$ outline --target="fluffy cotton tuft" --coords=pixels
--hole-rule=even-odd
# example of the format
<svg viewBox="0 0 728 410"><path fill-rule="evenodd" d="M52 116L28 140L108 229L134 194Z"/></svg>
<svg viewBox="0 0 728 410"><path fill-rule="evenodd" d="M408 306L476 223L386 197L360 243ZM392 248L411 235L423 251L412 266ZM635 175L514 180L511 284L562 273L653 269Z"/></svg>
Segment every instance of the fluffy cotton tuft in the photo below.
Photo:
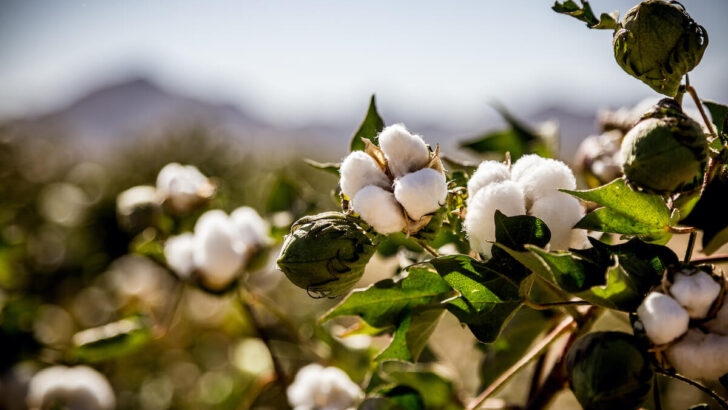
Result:
<svg viewBox="0 0 728 410"><path fill-rule="evenodd" d="M495 226L494 217L496 209L508 216L522 215L526 213L524 194L519 184L512 181L504 181L497 183L491 184L478 191L471 201L464 224L465 230L469 238L471 248L488 258L491 257L492 244L495 240Z"/></svg>
<svg viewBox="0 0 728 410"><path fill-rule="evenodd" d="M239 239L234 225L223 211L217 210L211 210L203 214L196 223L194 230L195 245L194 254L194 262L201 274L203 279L208 286L218 289L226 287L234 278L237 272L243 265L243 256L246 250L246 245Z"/></svg>
<svg viewBox="0 0 728 410"><path fill-rule="evenodd" d="M714 334L710 333L706 334L697 329L691 329L684 338L674 344L665 352L670 363L679 373L689 377L714 381L728 372L728 336Z"/></svg>
<svg viewBox="0 0 728 410"><path fill-rule="evenodd" d="M361 388L350 379L347 374L340 369L333 367L323 367L317 364L311 364L302 368L297 374L293 382L287 389L288 401L295 410L338 410L355 408L364 396Z"/></svg>
<svg viewBox="0 0 728 410"><path fill-rule="evenodd" d="M269 224L260 216L256 210L250 207L245 206L236 209L229 215L238 231L238 237L247 245L251 247L258 247L270 243L270 238L268 234L270 230Z"/></svg>
<svg viewBox="0 0 728 410"><path fill-rule="evenodd" d="M402 231L406 226L406 222L400 205L396 200L394 194L379 187L370 185L360 190L354 198L353 203L353 208L356 213L360 215L362 219L374 228L378 232L382 234L388 234Z"/></svg>
<svg viewBox="0 0 728 410"><path fill-rule="evenodd" d="M382 169L371 156L362 151L354 151L347 156L342 163L340 170L340 184L342 192L350 198L354 198L357 193L363 188L368 185L373 185L386 188L391 186L391 182Z"/></svg>
<svg viewBox="0 0 728 410"><path fill-rule="evenodd" d="M205 175L200 172L195 166L187 165L182 165L178 163L170 163L163 167L158 174L156 184L157 191L161 197L167 200L172 207L180 211L188 210L203 199L211 196L214 190L213 186Z"/></svg>
<svg viewBox="0 0 728 410"><path fill-rule="evenodd" d="M164 253L167 264L180 278L188 278L195 269L194 255L195 243L194 235L190 233L185 233L177 236L171 237L165 242L164 249Z"/></svg>
<svg viewBox="0 0 728 410"><path fill-rule="evenodd" d="M646 334L651 341L658 345L669 343L682 335L687 331L690 318L688 312L676 301L671 296L656 292L651 292L644 300L637 310L639 318L644 326Z"/></svg>
<svg viewBox="0 0 728 410"><path fill-rule="evenodd" d="M580 220L584 213L580 203L578 199L567 194L554 190L535 200L530 207L529 214L538 218L545 222L549 228L551 233L551 241L550 239L551 250L567 250L572 244L572 227Z"/></svg>
<svg viewBox="0 0 728 410"><path fill-rule="evenodd" d="M721 290L721 286L707 273L703 271L699 271L692 275L688 275L681 273L676 273L670 291L674 299L678 301L688 312L691 318L698 319L704 318L708 313L713 303L718 296Z"/></svg>
<svg viewBox="0 0 728 410"><path fill-rule="evenodd" d="M115 408L116 401L114 391L105 376L97 371L87 366L68 367L64 366L53 366L44 369L35 374L29 382L26 403L29 409L36 410L59 407L71 409L85 409L108 410Z"/></svg>
<svg viewBox="0 0 728 410"><path fill-rule="evenodd" d="M158 203L158 197L156 187L143 185L141 186L135 186L124 191L117 196L117 212L121 215L130 215L138 206L155 205Z"/></svg>
<svg viewBox="0 0 728 410"><path fill-rule="evenodd" d="M447 197L447 183L444 175L436 170L428 168L425 168L420 170L406 175L396 180L394 187L394 195L397 201L404 207L411 219L418 220L426 214L436 211L444 204Z"/></svg>
<svg viewBox="0 0 728 410"><path fill-rule="evenodd" d="M535 200L544 196L554 190L563 189L576 189L576 181L573 173L567 165L560 161L541 157L535 154L522 156L513 166L511 170L511 174L512 180L516 181L521 185L526 197L527 206L530 206Z"/></svg>
<svg viewBox="0 0 728 410"><path fill-rule="evenodd" d="M497 161L483 161L478 167L469 180L467 185L469 198L468 199L468 205L471 200L481 189L490 184L505 181L510 179L510 172L509 167L502 163Z"/></svg>
<svg viewBox="0 0 728 410"><path fill-rule="evenodd" d="M387 160L389 169L395 177L400 177L406 174L420 169L426 166L429 161L429 151L425 143L421 137L410 133L403 124L396 124L385 128L379 135L379 144Z"/></svg>

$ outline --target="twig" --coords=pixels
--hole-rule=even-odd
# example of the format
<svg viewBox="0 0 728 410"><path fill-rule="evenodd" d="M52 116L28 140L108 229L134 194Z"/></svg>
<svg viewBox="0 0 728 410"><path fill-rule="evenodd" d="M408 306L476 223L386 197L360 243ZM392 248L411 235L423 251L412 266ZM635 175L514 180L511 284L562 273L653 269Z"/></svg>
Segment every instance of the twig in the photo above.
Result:
<svg viewBox="0 0 728 410"><path fill-rule="evenodd" d="M655 366L655 372L666 376L671 377L693 386L710 396L714 400L724 409L728 409L728 402L721 396L706 386L685 376L672 372L666 370Z"/></svg>
<svg viewBox="0 0 728 410"><path fill-rule="evenodd" d="M163 338L172 326L175 318L176 318L180 303L183 297L184 292L186 285L180 281L176 281L175 286L174 295L170 303L166 307L164 314L162 327L155 336L158 338Z"/></svg>
<svg viewBox="0 0 728 410"><path fill-rule="evenodd" d="M529 299L525 299L523 303L530 308L536 310L543 310L555 308L559 307L574 306L591 305L591 303L586 301L564 301L560 302L538 303L533 301Z"/></svg>
<svg viewBox="0 0 728 410"><path fill-rule="evenodd" d="M563 320L542 339L528 352L518 361L508 369L497 379L492 383L471 402L467 407L468 410L472 410L476 408L488 398L502 387L517 373L524 367L543 352L548 346L566 332L571 330L576 323L574 317L568 317Z"/></svg>
<svg viewBox="0 0 728 410"><path fill-rule="evenodd" d="M708 118L701 101L697 94L696 90L689 83L689 79L686 74L686 89L694 101L709 132L714 139L719 138L711 122ZM701 188L700 195L702 196L708 184L711 175L714 169L717 164L712 157L708 161Z"/></svg>
<svg viewBox="0 0 728 410"><path fill-rule="evenodd" d="M692 255L696 239L697 233L695 232L690 232L688 243L684 259L684 263L689 263L692 257Z"/></svg>
<svg viewBox="0 0 728 410"><path fill-rule="evenodd" d="M544 285L543 289L548 293L554 296L558 299L566 300L569 296L566 294L559 288L547 280L543 278L538 275L533 275L540 284ZM583 318L582 314L573 306L568 305L563 306L565 312L572 316L577 322L581 322Z"/></svg>
<svg viewBox="0 0 728 410"><path fill-rule="evenodd" d="M657 375L655 374L653 378L653 398L654 406L655 410L662 410L661 400Z"/></svg>
<svg viewBox="0 0 728 410"><path fill-rule="evenodd" d="M422 240L414 238L413 238L415 242L434 257L439 257L440 255L438 251L433 248L428 244Z"/></svg>
<svg viewBox="0 0 728 410"><path fill-rule="evenodd" d="M692 264L713 263L723 263L728 262L728 254L721 254L717 255L706 257L693 258L691 261Z"/></svg>
<svg viewBox="0 0 728 410"><path fill-rule="evenodd" d="M243 292L239 291L235 291L237 299L241 308L250 321L258 336L265 345L269 352L271 357L276 375L276 380L281 386L284 392L287 386L287 378L282 366L277 356L272 348L270 339L260 323L257 319L249 303L244 296Z"/></svg>

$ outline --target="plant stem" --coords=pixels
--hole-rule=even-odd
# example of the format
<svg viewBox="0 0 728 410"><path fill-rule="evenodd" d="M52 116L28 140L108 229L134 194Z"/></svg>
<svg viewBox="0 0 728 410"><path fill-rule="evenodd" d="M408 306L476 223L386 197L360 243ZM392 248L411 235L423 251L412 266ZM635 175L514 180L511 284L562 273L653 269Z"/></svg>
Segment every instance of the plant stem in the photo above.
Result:
<svg viewBox="0 0 728 410"><path fill-rule="evenodd" d="M695 228L693 227L674 227L672 226L668 228L671 233L680 234L685 234L695 232Z"/></svg>
<svg viewBox="0 0 728 410"><path fill-rule="evenodd" d="M173 297L171 301L166 307L164 314L163 322L161 330L157 333L156 337L160 338L164 337L172 326L175 318L176 318L180 303L183 297L184 292L185 288L185 284L180 281L176 281L175 284L174 293Z"/></svg>
<svg viewBox="0 0 728 410"><path fill-rule="evenodd" d="M559 288L547 280L543 278L538 275L534 275L537 281L544 286L545 291L558 299L566 300L570 296L565 293ZM581 314L574 306L566 305L567 306L562 306L566 312L574 318L579 323L583 318Z"/></svg>
<svg viewBox="0 0 728 410"><path fill-rule="evenodd" d="M243 292L236 290L237 300L244 314L247 316L257 335L265 345L269 352L271 357L276 375L276 380L280 385L284 392L288 384L287 381L286 374L283 370L283 368L277 356L272 348L270 339L267 334L267 333L257 319L250 304L244 296Z"/></svg>
<svg viewBox="0 0 728 410"><path fill-rule="evenodd" d="M535 310L543 310L560 307L589 305L592 303L585 301L566 301L560 302L538 303L533 301L529 299L525 299L523 304Z"/></svg>
<svg viewBox="0 0 728 410"><path fill-rule="evenodd" d="M696 239L697 233L695 232L691 232L689 236L689 238L685 256L684 261L685 263L689 263L692 257L692 255Z"/></svg>
<svg viewBox="0 0 728 410"><path fill-rule="evenodd" d="M576 322L573 317L568 317L563 320L554 328L517 362L508 369L473 400L467 407L468 410L472 410L476 408L481 404L489 397L496 392L502 387L517 373L524 367L543 352L549 345L565 333L569 331L575 326Z"/></svg>
<svg viewBox="0 0 728 410"><path fill-rule="evenodd" d="M440 255L438 251L433 248L428 244L422 240L413 238L417 244L421 246L424 250L431 254L434 257L439 257Z"/></svg>
<svg viewBox="0 0 728 410"><path fill-rule="evenodd" d="M709 132L714 139L718 138L717 134L706 114L701 101L697 94L696 90L689 84L689 80L686 74L686 89L694 101ZM708 161L701 188L700 195L702 196L707 186L714 169L716 165L716 161L711 157Z"/></svg>
<svg viewBox="0 0 728 410"><path fill-rule="evenodd" d="M723 409L728 409L728 403L725 398L724 398L706 386L685 376L681 375L677 373L671 372L655 366L655 372L681 381L688 384L693 386L702 391L708 395L720 405Z"/></svg>
<svg viewBox="0 0 728 410"><path fill-rule="evenodd" d="M696 258L692 259L691 263L695 264L708 263L724 263L728 262L728 254L718 254L720 255L715 255L713 256Z"/></svg>
<svg viewBox="0 0 728 410"><path fill-rule="evenodd" d="M662 410L661 400L659 388L657 375L655 374L653 378L653 398L654 406L655 410Z"/></svg>

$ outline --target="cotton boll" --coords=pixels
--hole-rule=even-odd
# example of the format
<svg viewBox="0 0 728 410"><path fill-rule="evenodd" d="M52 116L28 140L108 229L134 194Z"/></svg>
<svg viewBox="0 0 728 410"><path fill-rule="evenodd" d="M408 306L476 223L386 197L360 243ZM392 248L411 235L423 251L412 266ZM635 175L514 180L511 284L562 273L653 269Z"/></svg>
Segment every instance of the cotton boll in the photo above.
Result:
<svg viewBox="0 0 728 410"><path fill-rule="evenodd" d="M232 212L230 216L238 231L240 239L247 245L255 247L262 246L270 242L270 238L268 234L270 230L270 225L258 213L255 209L246 206L238 208Z"/></svg>
<svg viewBox="0 0 728 410"><path fill-rule="evenodd" d="M469 198L468 203L472 200L480 189L490 184L504 181L510 179L510 172L509 167L502 163L497 161L483 161L478 167L469 180L467 185Z"/></svg>
<svg viewBox="0 0 728 410"><path fill-rule="evenodd" d="M715 318L712 319L704 324L704 327L711 332L724 335L728 335L728 302L724 301L723 304L716 314Z"/></svg>
<svg viewBox="0 0 728 410"><path fill-rule="evenodd" d="M690 318L688 312L676 301L672 297L656 292L651 292L644 300L637 310L639 318L644 326L647 336L654 344L659 345L665 344L670 342L684 334L688 328Z"/></svg>
<svg viewBox="0 0 728 410"><path fill-rule="evenodd" d="M383 188L387 188L391 186L391 182L382 169L371 156L362 151L354 151L347 156L342 163L340 170L340 184L342 192L350 198L352 198L363 188L368 185L375 185Z"/></svg>
<svg viewBox="0 0 728 410"><path fill-rule="evenodd" d="M443 174L433 169L425 168L420 170L406 175L396 180L394 187L394 195L397 201L404 207L411 219L418 220L426 214L431 213L439 209L444 204L447 197L447 183Z"/></svg>
<svg viewBox="0 0 728 410"><path fill-rule="evenodd" d="M171 237L165 242L164 249L164 253L167 264L180 278L188 278L195 268L194 257L195 242L194 235L190 233L185 233L177 236Z"/></svg>
<svg viewBox="0 0 728 410"><path fill-rule="evenodd" d="M492 244L495 240L495 225L494 218L496 209L508 216L522 215L526 213L524 194L519 185L511 180L491 184L482 189L473 197L467 210L467 214L464 224L464 228L469 238L471 248L487 258L491 257Z"/></svg>
<svg viewBox="0 0 728 410"><path fill-rule="evenodd" d="M72 410L110 410L114 408L116 403L114 392L106 377L97 371L87 366L66 367L62 366L54 366L42 370L35 374L29 383L26 403L28 408L36 410L51 408L58 406Z"/></svg>
<svg viewBox="0 0 728 410"><path fill-rule="evenodd" d="M384 153L387 160L389 169L395 177L400 177L406 174L420 169L427 165L429 161L429 151L424 141L420 136L411 134L402 124L395 124L384 129L379 135L379 141L380 147Z"/></svg>
<svg viewBox="0 0 728 410"><path fill-rule="evenodd" d="M706 334L697 329L690 329L684 338L672 345L666 352L667 359L677 372L688 377L710 380L715 380L728 372L728 336L709 333Z"/></svg>
<svg viewBox="0 0 728 410"><path fill-rule="evenodd" d="M171 163L163 167L158 174L156 184L157 190L161 197L165 199L172 208L180 212L188 211L202 201L212 196L214 188L206 176L201 173L195 166L187 165L186 166L176 163Z"/></svg>
<svg viewBox="0 0 728 410"><path fill-rule="evenodd" d="M293 382L287 389L288 401L295 410L337 410L355 408L364 396L361 388L350 379L347 374L340 369L333 367L323 367L317 364L310 364L301 369L297 374Z"/></svg>
<svg viewBox="0 0 728 410"><path fill-rule="evenodd" d="M590 247L591 245L589 241L589 237L586 230L582 229L572 229L571 234L571 240L569 248L574 249L584 249Z"/></svg>
<svg viewBox="0 0 728 410"><path fill-rule="evenodd" d="M406 226L406 221L400 205L395 199L394 194L379 187L369 185L358 192L353 201L353 208L356 213L360 215L362 219L374 228L378 232L382 234L388 234L402 231Z"/></svg>
<svg viewBox="0 0 728 410"><path fill-rule="evenodd" d="M576 183L574 175L568 166L560 161L541 157L535 154L522 156L513 166L511 172L511 179L521 184L526 197L527 207L537 199L544 196L551 191L561 189L576 189Z"/></svg>
<svg viewBox="0 0 728 410"><path fill-rule="evenodd" d="M243 263L243 255L246 249L245 245L239 238L234 225L225 213L219 210L213 210L205 213L198 219L194 231L195 242L194 255L194 262L200 273L205 284L215 289L222 289L232 281Z"/></svg>
<svg viewBox="0 0 728 410"><path fill-rule="evenodd" d="M678 272L674 276L673 283L670 288L670 292L675 300L677 300L688 312L691 318L698 319L704 318L708 313L713 303L718 296L721 290L721 286L707 273L699 270L696 274L690 275Z"/></svg>
<svg viewBox="0 0 728 410"><path fill-rule="evenodd" d="M529 214L540 219L546 223L550 230L551 234L551 238L550 242L552 250L566 250L570 247L572 238L572 227L580 220L584 213L578 199L567 194L557 191L551 191L534 201L529 211Z"/></svg>

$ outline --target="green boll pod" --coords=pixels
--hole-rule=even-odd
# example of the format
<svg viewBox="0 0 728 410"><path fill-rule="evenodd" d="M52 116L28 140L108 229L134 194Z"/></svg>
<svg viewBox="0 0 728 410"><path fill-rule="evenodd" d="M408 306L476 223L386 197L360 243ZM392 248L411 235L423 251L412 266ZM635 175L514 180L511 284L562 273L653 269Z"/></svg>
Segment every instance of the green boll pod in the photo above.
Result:
<svg viewBox="0 0 728 410"><path fill-rule="evenodd" d="M694 188L700 182L707 161L708 147L707 139L700 125L685 114L674 99L663 99L636 124L625 136L621 145L622 166L624 174L629 182L647 191L661 194L685 191Z"/></svg>
<svg viewBox="0 0 728 410"><path fill-rule="evenodd" d="M587 410L608 410L613 409L626 410L639 408L650 391L653 377L653 372L646 349L639 349L640 342L635 336L620 332L593 332L579 339L570 349L567 355L566 365L571 389L582 406Z"/></svg>
<svg viewBox="0 0 728 410"><path fill-rule="evenodd" d="M690 17L680 4L659 0L646 0L631 9L625 14L619 27L614 33L613 46L616 61L627 73L639 79L658 92L673 97L677 94L682 77L699 63L708 44L707 31Z"/></svg>
<svg viewBox="0 0 728 410"><path fill-rule="evenodd" d="M307 291L311 297L337 297L350 291L363 274L366 265L376 249L376 245L372 237L354 219L340 212L328 212L301 218L292 225L290 234L286 236L277 264L291 282Z"/></svg>

